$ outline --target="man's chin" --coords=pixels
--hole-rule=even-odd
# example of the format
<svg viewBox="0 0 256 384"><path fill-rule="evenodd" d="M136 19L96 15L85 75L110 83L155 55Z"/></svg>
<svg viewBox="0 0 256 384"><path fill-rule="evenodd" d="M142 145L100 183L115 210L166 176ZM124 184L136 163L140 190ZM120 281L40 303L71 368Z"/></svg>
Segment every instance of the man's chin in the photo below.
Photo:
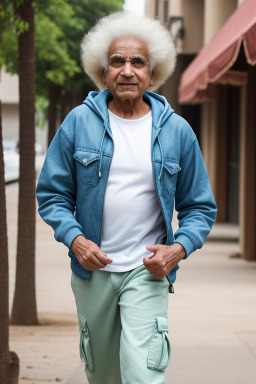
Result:
<svg viewBox="0 0 256 384"><path fill-rule="evenodd" d="M136 90L134 89L120 89L122 90L118 90L117 95L118 97L123 98L127 96L134 98L134 97L138 97L138 94Z"/></svg>

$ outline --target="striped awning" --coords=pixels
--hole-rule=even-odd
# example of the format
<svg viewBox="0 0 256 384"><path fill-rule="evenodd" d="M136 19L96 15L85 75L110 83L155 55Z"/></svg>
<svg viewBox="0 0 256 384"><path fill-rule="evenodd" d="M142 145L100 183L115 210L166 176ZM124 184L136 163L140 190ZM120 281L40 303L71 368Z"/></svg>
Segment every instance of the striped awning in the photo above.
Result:
<svg viewBox="0 0 256 384"><path fill-rule="evenodd" d="M224 84L243 85L247 79L247 74L243 72L231 70L230 69L237 59L242 43L243 45L247 61L251 65L256 65L256 0L245 0L240 6L232 15L225 24L210 42L204 46L197 56L187 68L182 75L179 88L179 102L183 103L194 102L207 99L212 99L216 91L214 85L219 83Z"/></svg>

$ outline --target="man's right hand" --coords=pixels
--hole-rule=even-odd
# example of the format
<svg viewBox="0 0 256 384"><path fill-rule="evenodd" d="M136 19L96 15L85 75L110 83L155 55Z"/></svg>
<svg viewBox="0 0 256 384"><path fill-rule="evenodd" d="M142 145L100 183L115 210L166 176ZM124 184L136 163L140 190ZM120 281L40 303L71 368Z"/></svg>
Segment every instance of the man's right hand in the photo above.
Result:
<svg viewBox="0 0 256 384"><path fill-rule="evenodd" d="M92 271L97 269L104 268L107 264L112 263L113 260L108 257L95 243L87 239L82 235L78 235L73 241L70 248L73 253L75 254L79 262L82 266L88 270Z"/></svg>

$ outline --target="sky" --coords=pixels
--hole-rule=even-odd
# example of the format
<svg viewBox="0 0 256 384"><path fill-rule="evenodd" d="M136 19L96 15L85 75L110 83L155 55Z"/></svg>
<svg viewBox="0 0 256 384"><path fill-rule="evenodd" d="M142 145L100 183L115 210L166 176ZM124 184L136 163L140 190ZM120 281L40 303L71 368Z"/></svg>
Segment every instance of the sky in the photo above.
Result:
<svg viewBox="0 0 256 384"><path fill-rule="evenodd" d="M145 0L125 0L124 9L140 15L144 15L145 5Z"/></svg>

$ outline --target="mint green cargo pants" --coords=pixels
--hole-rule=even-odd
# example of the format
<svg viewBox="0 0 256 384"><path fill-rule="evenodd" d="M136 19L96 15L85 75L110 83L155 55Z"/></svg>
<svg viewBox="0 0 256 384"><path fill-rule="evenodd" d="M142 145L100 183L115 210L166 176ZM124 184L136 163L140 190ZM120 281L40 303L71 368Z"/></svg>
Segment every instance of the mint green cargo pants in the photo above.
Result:
<svg viewBox="0 0 256 384"><path fill-rule="evenodd" d="M168 320L167 316L169 288L169 283L166 277L160 278L153 276L143 265L126 272L108 272L100 270L93 271L91 280L87 281L81 278L72 271L71 284L76 303L80 334L80 359L85 362L85 371L90 384L165 384L165 370L170 360L171 351L168 336Z"/></svg>

